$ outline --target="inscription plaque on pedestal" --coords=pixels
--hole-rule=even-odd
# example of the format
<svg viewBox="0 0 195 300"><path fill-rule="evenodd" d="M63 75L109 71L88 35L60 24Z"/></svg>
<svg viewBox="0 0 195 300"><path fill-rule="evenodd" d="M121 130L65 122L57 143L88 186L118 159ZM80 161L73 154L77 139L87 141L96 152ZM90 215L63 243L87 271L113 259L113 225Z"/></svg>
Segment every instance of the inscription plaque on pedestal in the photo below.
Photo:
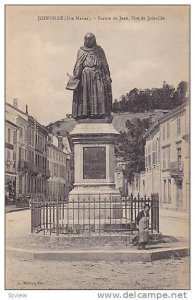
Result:
<svg viewBox="0 0 195 300"><path fill-rule="evenodd" d="M83 179L106 179L106 147L84 147L83 150Z"/></svg>

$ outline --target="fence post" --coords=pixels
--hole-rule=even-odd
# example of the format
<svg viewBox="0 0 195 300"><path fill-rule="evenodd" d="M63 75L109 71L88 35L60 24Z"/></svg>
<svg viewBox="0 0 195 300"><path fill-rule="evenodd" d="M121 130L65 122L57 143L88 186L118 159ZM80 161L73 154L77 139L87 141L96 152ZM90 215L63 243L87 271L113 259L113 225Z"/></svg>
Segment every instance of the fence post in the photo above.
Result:
<svg viewBox="0 0 195 300"><path fill-rule="evenodd" d="M154 214L154 210L155 208L154 203L153 194L151 194L151 229L153 234L153 228L154 216L153 212Z"/></svg>
<svg viewBox="0 0 195 300"><path fill-rule="evenodd" d="M43 201L41 205L41 208L43 208L43 224L44 236L45 234L45 219L46 207L46 203Z"/></svg>
<svg viewBox="0 0 195 300"><path fill-rule="evenodd" d="M160 226L159 225L159 194L155 195L157 196L156 199L157 197L156 201L157 209L157 232L159 233Z"/></svg>
<svg viewBox="0 0 195 300"><path fill-rule="evenodd" d="M133 198L133 194L131 194L130 208L131 212L131 226L130 224L131 228L131 235L133 232L133 224L132 226L133 222L133 207L134 203ZM136 208L136 202L135 204L135 210Z"/></svg>
<svg viewBox="0 0 195 300"><path fill-rule="evenodd" d="M101 209L100 211L101 207L101 200L100 193L98 197L99 197L99 236L101 233Z"/></svg>
<svg viewBox="0 0 195 300"><path fill-rule="evenodd" d="M59 202L58 204L59 199L59 195L57 195L57 202L56 209L57 209L56 213L56 217L57 221L56 219L57 225L56 223L57 227L56 229L57 235L58 237L59 235Z"/></svg>
<svg viewBox="0 0 195 300"><path fill-rule="evenodd" d="M34 203L31 202L31 233L33 233L34 225Z"/></svg>

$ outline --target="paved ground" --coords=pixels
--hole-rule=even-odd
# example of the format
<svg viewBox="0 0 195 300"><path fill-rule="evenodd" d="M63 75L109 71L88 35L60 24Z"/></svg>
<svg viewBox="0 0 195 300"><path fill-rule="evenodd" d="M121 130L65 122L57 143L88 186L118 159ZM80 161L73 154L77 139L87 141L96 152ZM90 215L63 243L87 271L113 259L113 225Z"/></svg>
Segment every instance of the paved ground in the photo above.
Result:
<svg viewBox="0 0 195 300"><path fill-rule="evenodd" d="M171 236L184 238L185 240L189 240L189 215L185 213L172 211L170 210L161 209L160 212L160 231L165 235L171 235Z"/></svg>
<svg viewBox="0 0 195 300"><path fill-rule="evenodd" d="M26 260L22 259L18 260L8 258L7 269L6 288L9 289L160 289L185 289L189 288L189 258L173 259L151 262L134 262L130 263L114 262L109 263L101 262L78 262L50 261L42 261Z"/></svg>
<svg viewBox="0 0 195 300"><path fill-rule="evenodd" d="M9 289L185 289L189 288L189 258L184 258L172 259L150 262L124 262L120 261L112 262L88 262L42 261L21 258L7 257L6 270L6 288ZM7 246L14 246L18 247L28 237L30 230L30 210L25 211L6 213L7 234L6 235ZM186 227L188 223L187 218L181 214L177 217L175 213L171 214L167 212L161 211L161 230L163 234L172 235L186 239Z"/></svg>

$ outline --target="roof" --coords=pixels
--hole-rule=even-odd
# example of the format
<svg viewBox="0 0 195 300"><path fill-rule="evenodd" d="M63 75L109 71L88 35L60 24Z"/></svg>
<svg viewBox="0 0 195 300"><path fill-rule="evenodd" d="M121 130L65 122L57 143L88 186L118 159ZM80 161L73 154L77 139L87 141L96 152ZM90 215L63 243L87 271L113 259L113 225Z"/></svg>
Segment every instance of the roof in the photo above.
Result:
<svg viewBox="0 0 195 300"><path fill-rule="evenodd" d="M6 104L7 105L19 112L23 114L24 115L28 116L29 115L16 107L7 102L5 102Z"/></svg>
<svg viewBox="0 0 195 300"><path fill-rule="evenodd" d="M177 107L170 111L164 116L157 121L149 127L149 128L145 134L144 137L146 137L150 134L163 123L170 119L171 118L175 115L183 111L184 111L185 107L189 104L187 103L183 103L183 104Z"/></svg>

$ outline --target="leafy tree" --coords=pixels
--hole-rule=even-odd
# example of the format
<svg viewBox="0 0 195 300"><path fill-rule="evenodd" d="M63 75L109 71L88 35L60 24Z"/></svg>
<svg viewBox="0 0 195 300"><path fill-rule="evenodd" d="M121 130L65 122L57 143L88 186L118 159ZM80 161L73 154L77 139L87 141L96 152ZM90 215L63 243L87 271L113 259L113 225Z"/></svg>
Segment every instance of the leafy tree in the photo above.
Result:
<svg viewBox="0 0 195 300"><path fill-rule="evenodd" d="M186 96L188 88L188 83L185 81L181 81L178 85L177 89L179 102L182 103L185 101Z"/></svg>
<svg viewBox="0 0 195 300"><path fill-rule="evenodd" d="M133 174L136 172L139 172L143 170L145 165L144 150L145 143L144 134L146 130L149 126L150 125L150 121L149 119L141 120L138 118L134 118L132 121L128 120L126 121L127 132L120 133L120 135L118 139L118 151L117 156L118 156L122 157L124 162L126 166L125 170L127 177L128 181L131 182L133 178Z"/></svg>
<svg viewBox="0 0 195 300"><path fill-rule="evenodd" d="M113 111L117 113L129 112L143 112L152 110L157 109L172 109L182 104L185 100L188 87L188 82L182 81L178 84L177 91L174 86L170 85L164 81L161 88L156 88L140 90L136 88L132 89L129 93L126 93L126 95L122 95L119 100L115 99L113 106Z"/></svg>

